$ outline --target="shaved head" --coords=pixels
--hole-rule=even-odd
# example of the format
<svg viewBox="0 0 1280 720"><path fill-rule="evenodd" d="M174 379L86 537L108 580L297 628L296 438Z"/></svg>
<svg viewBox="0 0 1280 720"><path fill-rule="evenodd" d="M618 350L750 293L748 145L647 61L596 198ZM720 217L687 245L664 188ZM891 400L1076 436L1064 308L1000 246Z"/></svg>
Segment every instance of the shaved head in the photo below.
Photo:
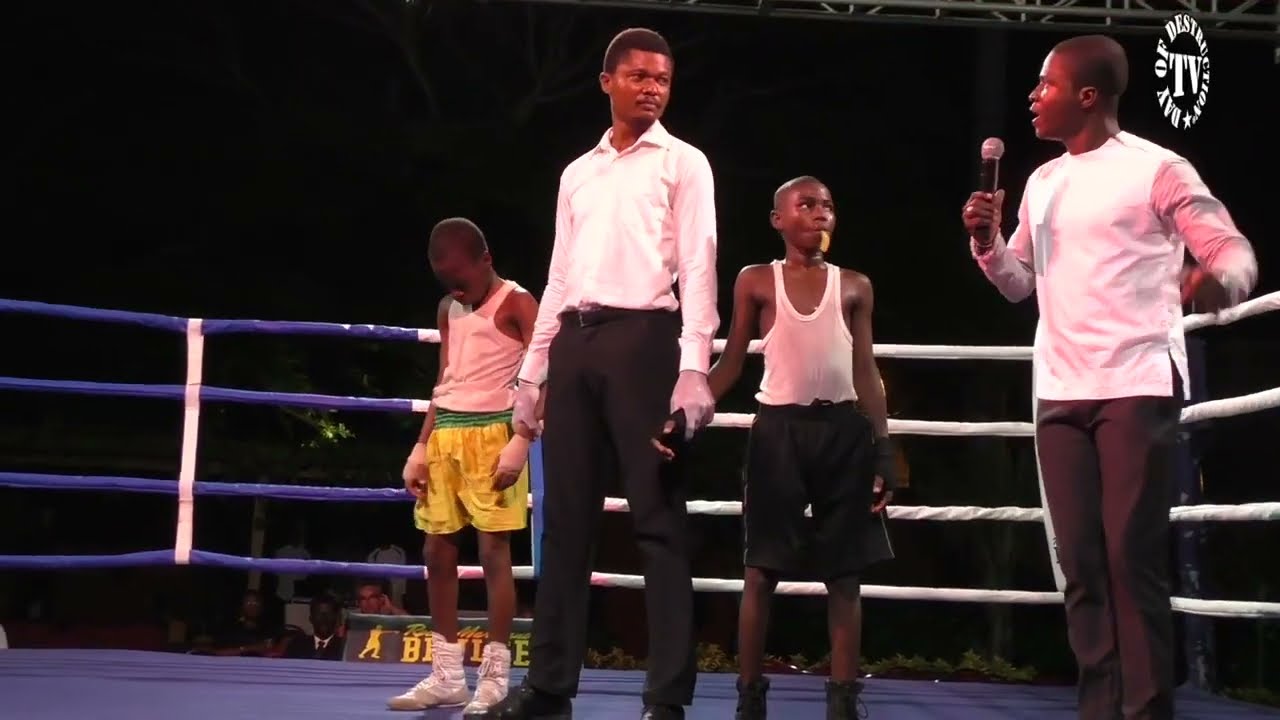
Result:
<svg viewBox="0 0 1280 720"><path fill-rule="evenodd" d="M1054 52L1069 58L1076 90L1088 87L1095 88L1100 96L1112 105L1116 104L1127 88L1129 73L1127 57L1123 47L1112 38L1101 35L1086 35L1068 39L1055 46Z"/></svg>
<svg viewBox="0 0 1280 720"><path fill-rule="evenodd" d="M801 176L783 183L775 192L773 198L774 208L778 210L780 201L786 196L788 192L799 186L803 185L812 184L825 187L823 183L815 177L811 176Z"/></svg>

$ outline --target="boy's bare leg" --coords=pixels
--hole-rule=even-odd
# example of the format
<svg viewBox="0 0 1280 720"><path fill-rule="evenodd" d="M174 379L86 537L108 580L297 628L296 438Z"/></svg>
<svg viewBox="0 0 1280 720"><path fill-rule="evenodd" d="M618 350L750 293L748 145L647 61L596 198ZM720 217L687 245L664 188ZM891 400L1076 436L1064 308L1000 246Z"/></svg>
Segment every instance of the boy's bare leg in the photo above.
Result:
<svg viewBox="0 0 1280 720"><path fill-rule="evenodd" d="M515 611L516 597L510 547L510 533L504 532L492 533L478 532L480 561L484 571L488 603L488 634L491 641L508 645Z"/></svg>
<svg viewBox="0 0 1280 720"><path fill-rule="evenodd" d="M738 648L739 662L739 677L744 684L758 680L763 674L764 647L768 628L772 596L777 584L776 576L758 568L746 567L744 575L744 586L740 606Z"/></svg>
<svg viewBox="0 0 1280 720"><path fill-rule="evenodd" d="M429 610L435 632L451 643L457 643L458 627L458 556L457 535L427 535L424 549L428 570L428 586Z"/></svg>
<svg viewBox="0 0 1280 720"><path fill-rule="evenodd" d="M776 574L755 567L747 566L744 575L744 586L740 605L738 643L739 677L737 682L738 700L734 720L762 720L767 717L766 698L769 682L763 675L764 648L767 635L772 598L777 582Z"/></svg>
<svg viewBox="0 0 1280 720"><path fill-rule="evenodd" d="M855 574L827 582L828 598L828 616L831 647L831 676L827 683L827 699L826 716L828 720L850 720L857 717L866 717L860 698L862 683L858 680L861 630L860 580Z"/></svg>
<svg viewBox="0 0 1280 720"><path fill-rule="evenodd" d="M463 653L458 641L458 602L457 535L434 535L428 534L424 544L424 553L428 569L428 592L433 629L431 635L431 674L405 693L389 700L388 707L395 710L421 710L434 707L463 705L470 696L463 668Z"/></svg>
<svg viewBox="0 0 1280 720"><path fill-rule="evenodd" d="M478 532L481 565L484 570L488 601L489 641L485 646L474 696L463 712L468 716L484 714L508 695L511 658L509 642L515 609L515 590L510 549L510 534L506 532Z"/></svg>
<svg viewBox="0 0 1280 720"><path fill-rule="evenodd" d="M862 614L859 582L855 576L826 583L828 591L828 619L831 649L831 680L838 682L852 682L858 678L859 670L861 627Z"/></svg>

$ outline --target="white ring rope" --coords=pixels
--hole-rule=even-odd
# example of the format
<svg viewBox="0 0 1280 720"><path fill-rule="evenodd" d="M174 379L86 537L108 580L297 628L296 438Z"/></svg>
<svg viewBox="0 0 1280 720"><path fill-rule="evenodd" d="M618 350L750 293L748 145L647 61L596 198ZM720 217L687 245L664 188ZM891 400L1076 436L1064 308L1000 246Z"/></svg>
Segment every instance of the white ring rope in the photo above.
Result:
<svg viewBox="0 0 1280 720"><path fill-rule="evenodd" d="M960 360L1032 360L1032 346L983 346L949 345L887 344L877 343L872 347L875 356L909 359ZM1229 325L1242 319L1280 309L1280 292L1273 292L1217 313L1201 313L1186 315L1183 319L1184 333L1205 327ZM440 343L439 331L435 329L417 329L420 342ZM713 353L723 353L726 339L714 339L712 349ZM760 354L762 340L752 340L747 350L751 354Z"/></svg>
<svg viewBox="0 0 1280 720"><path fill-rule="evenodd" d="M868 598L921 601L1029 604L1063 604L1062 592L989 589L864 585L861 592ZM1043 508L951 506L890 506L885 510L890 519L924 521L981 521L1044 522ZM1031 346L979 346L876 344L873 349L877 357L932 359L1031 360ZM954 422L889 419L890 432L897 435L1034 437L1034 425L1029 422ZM1171 522L1205 522L1210 521L1255 522L1280 520L1280 502L1262 502L1233 505L1178 506L1170 509ZM1181 422L1188 423L1252 413L1280 406L1280 387L1238 397L1206 401L1184 408ZM1170 607L1179 612L1203 616L1238 618L1280 618L1280 603L1172 597ZM1248 317L1280 309L1280 291L1256 298L1222 312L1186 315L1183 328L1188 331L1210 326L1226 325ZM743 505L738 501L687 501L688 514L731 516L741 515ZM644 589L643 575L593 572L590 579L593 586ZM695 592L742 592L743 580L707 578L693 578ZM785 595L826 595L823 583L780 582L775 592ZM749 428L755 416L749 413L716 413L712 427ZM629 504L625 498L607 497L603 505L606 512L629 512ZM460 579L483 579L483 569L478 566L459 567ZM531 565L513 568L517 579L534 578ZM433 330L419 330L423 342L439 342L439 333ZM713 352L723 352L725 340L714 340ZM749 353L760 352L760 340L749 345ZM415 411L430 404L425 401L414 401Z"/></svg>
<svg viewBox="0 0 1280 720"><path fill-rule="evenodd" d="M866 598L917 601L1057 605L1064 603L1062 594L1055 591L1034 591L870 585L861 585L861 594ZM1175 611L1195 615L1230 618L1267 618L1280 617L1280 603L1251 601L1215 600L1173 597L1170 605ZM589 580L592 586L634 589L644 589L643 575L593 572ZM703 578L693 578L693 591L742 593L743 580ZM785 595L820 596L827 593L825 585L817 582L779 582L775 593ZM458 577L465 580L483 580L484 574L482 566L459 566ZM529 580L535 578L532 566L517 566L512 569L516 579Z"/></svg>
<svg viewBox="0 0 1280 720"><path fill-rule="evenodd" d="M914 521L986 521L1043 522L1044 509L1008 506L991 508L971 506L890 506L885 509L890 519ZM1259 502L1236 505L1208 505L1178 506L1171 509L1170 518L1172 522L1200 522L1213 521L1260 522L1280 520L1280 502ZM741 501L715 501L698 500L685 502L688 514L728 516L742 515ZM624 498L608 497L603 504L605 512L629 512L629 502ZM806 507L806 517L811 513Z"/></svg>
<svg viewBox="0 0 1280 720"><path fill-rule="evenodd" d="M174 559L179 565L190 560L191 548L195 454L202 377L203 335L200 319L191 319L187 324L188 364L182 469L179 474L179 515ZM908 587L866 585L862 592L869 598L928 601L1034 604L1062 604L1063 593L992 589ZM989 521L1044 522L1042 508L890 506L886 511L891 519L930 521ZM1021 346L985 346L876 344L873 351L877 357L932 359L1031 360L1032 348ZM949 422L890 419L889 430L897 435L1031 437L1035 432L1031 422ZM1173 507L1169 517L1176 522L1234 521L1243 522L1280 520L1280 501L1234 505L1202 505ZM1183 409L1182 422L1187 423L1252 413L1280 406L1280 387L1238 397L1202 402ZM1200 599L1173 597L1170 604L1175 611L1205 616L1251 618L1280 617L1280 603ZM1280 309L1280 291L1254 299L1219 313L1184 316L1184 329L1189 331L1209 326L1226 325L1248 317ZM700 500L687 503L689 514L741 515L741 502ZM643 589L643 576L597 572L591 574L591 585ZM695 591L742 592L743 581L730 579L694 578ZM779 583L777 593L789 595L823 595L827 591L822 583ZM713 427L747 428L755 417L745 413L717 413ZM605 498L604 509L610 512L628 512L629 506L624 498ZM457 570L459 579L483 579L483 568L465 565ZM420 342L440 342L438 329L416 329ZM532 566L514 567L515 578L534 579ZM412 412L425 414L431 405L427 400L412 400ZM725 340L714 340L713 352L723 352ZM748 352L759 353L760 341L752 341ZM370 567L400 568L404 566L373 563Z"/></svg>

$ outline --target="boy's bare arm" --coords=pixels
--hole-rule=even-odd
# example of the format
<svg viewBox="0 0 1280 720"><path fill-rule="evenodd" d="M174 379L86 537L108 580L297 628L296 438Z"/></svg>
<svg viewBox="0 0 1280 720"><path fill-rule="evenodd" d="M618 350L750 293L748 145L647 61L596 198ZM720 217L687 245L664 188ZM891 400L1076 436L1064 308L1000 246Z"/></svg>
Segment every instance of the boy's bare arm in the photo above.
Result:
<svg viewBox="0 0 1280 720"><path fill-rule="evenodd" d="M873 328L874 294L871 282L865 275L852 271L844 271L842 286L851 288L849 317L851 334L853 338L853 380L859 403L873 426L875 437L875 476L872 511L879 514L892 499L897 484L896 469L896 454L887 429L887 404L884 387L875 361Z"/></svg>
<svg viewBox="0 0 1280 720"><path fill-rule="evenodd" d="M417 440L406 462L402 475L406 490L419 499L424 496L429 478L426 463L427 446L434 428L436 413L433 387L432 400L425 417ZM435 386L440 385L448 360L448 311L450 299L446 297L440 301L437 310L437 326L441 337L438 368Z"/></svg>
<svg viewBox="0 0 1280 720"><path fill-rule="evenodd" d="M757 301L761 273L758 266L747 266L740 271L735 282L732 315L729 333L724 350L709 371L708 382L713 396L717 403L740 378L750 342L758 329L759 309Z"/></svg>
<svg viewBox="0 0 1280 720"><path fill-rule="evenodd" d="M872 422L877 439L888 437L887 420L887 402L873 351L873 327L874 293L871 281L863 274L851 271L845 271L844 285L852 289L851 307L849 312L851 333L853 337L853 374L854 388L861 406Z"/></svg>
<svg viewBox="0 0 1280 720"><path fill-rule="evenodd" d="M437 310L437 326L441 339L439 353L438 371L435 385L439 385L442 380L448 361L448 310L452 298L446 297L439 302ZM428 440L433 430L436 416L436 408L434 402L432 402L427 413L417 442L425 444Z"/></svg>

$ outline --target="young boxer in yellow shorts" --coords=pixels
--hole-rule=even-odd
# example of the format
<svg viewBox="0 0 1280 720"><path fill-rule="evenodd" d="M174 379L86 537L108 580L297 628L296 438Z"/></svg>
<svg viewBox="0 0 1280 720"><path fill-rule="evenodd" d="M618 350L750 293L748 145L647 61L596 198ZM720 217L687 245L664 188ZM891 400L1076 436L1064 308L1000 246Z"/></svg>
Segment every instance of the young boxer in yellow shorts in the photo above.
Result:
<svg viewBox="0 0 1280 720"><path fill-rule="evenodd" d="M440 369L429 412L403 473L406 489L417 498L414 509L415 525L426 534L424 553L428 568L428 590L433 626L432 673L413 688L388 702L390 709L409 710L465 705L464 715L481 715L507 695L511 657L508 642L515 611L515 591L510 550L510 533L526 528L529 484L526 458L535 432L521 425L513 427L511 415L516 378L539 309L536 299L517 284L497 276L482 232L469 220L455 218L439 222L431 232L428 254L433 272L450 292L439 303L437 324L441 335ZM489 641L485 648L474 695L468 689L458 637L458 535L468 524L476 529L488 597Z"/></svg>

